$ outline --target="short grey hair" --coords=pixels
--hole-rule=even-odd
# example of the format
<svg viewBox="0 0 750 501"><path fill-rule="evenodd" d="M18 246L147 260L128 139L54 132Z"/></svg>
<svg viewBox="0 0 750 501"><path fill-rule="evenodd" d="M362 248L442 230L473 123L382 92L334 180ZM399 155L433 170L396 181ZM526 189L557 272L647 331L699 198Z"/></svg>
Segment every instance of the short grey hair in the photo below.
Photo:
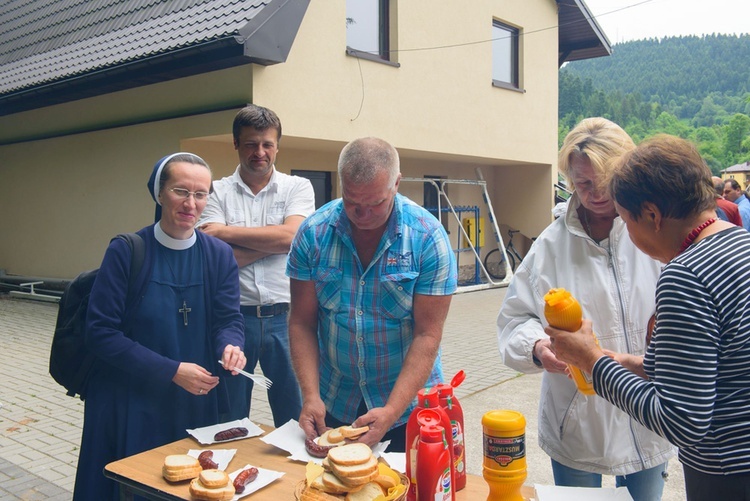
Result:
<svg viewBox="0 0 750 501"><path fill-rule="evenodd" d="M366 137L353 140L342 149L338 163L338 174L343 184L344 181L360 185L373 181L377 175L384 171L388 172L391 186L395 184L400 172L400 163L397 150L389 143L381 139L373 137Z"/></svg>

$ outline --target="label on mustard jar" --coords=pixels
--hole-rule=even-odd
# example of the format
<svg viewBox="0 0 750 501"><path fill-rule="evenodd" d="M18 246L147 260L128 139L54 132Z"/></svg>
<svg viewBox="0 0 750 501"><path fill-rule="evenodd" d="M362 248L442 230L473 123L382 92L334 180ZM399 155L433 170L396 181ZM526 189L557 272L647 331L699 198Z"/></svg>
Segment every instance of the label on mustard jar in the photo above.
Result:
<svg viewBox="0 0 750 501"><path fill-rule="evenodd" d="M510 437L495 437L485 435L484 440L484 454L485 458L495 462L502 467L506 467L514 461L525 458L525 435Z"/></svg>

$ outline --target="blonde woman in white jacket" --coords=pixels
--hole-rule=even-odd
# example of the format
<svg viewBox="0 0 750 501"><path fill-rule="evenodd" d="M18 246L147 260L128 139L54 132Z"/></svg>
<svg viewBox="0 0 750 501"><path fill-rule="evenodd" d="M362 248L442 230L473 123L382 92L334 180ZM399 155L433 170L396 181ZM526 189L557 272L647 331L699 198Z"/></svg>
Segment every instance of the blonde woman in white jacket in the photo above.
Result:
<svg viewBox="0 0 750 501"><path fill-rule="evenodd" d="M564 287L581 303L585 318L591 319L602 348L615 352L642 355L645 351L648 320L655 310L654 293L661 264L639 251L631 241L624 224L618 216L606 190L606 173L615 158L636 146L619 126L602 117L582 120L566 137L559 156L559 166L573 192L564 214L542 232L512 278L497 320L499 349L504 364L520 372L529 373L544 371L539 411L539 446L550 456L556 485L600 487L602 474L615 475L617 486L626 486L635 501L661 500L668 460L676 454L674 447L602 398L582 395L566 373L566 365L556 358L544 329L543 296L552 287Z"/></svg>

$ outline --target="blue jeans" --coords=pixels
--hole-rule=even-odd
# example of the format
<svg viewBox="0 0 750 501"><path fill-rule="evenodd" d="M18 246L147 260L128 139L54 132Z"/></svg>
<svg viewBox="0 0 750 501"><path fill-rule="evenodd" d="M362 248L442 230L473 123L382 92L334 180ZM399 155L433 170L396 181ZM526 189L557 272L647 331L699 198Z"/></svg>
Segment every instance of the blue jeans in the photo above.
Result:
<svg viewBox="0 0 750 501"><path fill-rule="evenodd" d="M666 474L667 463L631 474L616 476L616 487L626 487L634 501L657 501L661 500ZM601 487L602 481L602 475L579 470L562 465L555 460L551 460L555 485L561 486L584 487Z"/></svg>
<svg viewBox="0 0 750 501"><path fill-rule="evenodd" d="M299 419L302 405L301 392L291 363L286 313L271 317L261 318L243 314L245 326L245 343L244 352L247 359L245 370L252 373L259 362L263 372L273 383L268 392L268 399L272 412L275 427L280 427L291 419ZM243 419L249 416L250 411L253 382L247 378L239 376L225 378L230 400L230 411L225 420Z"/></svg>

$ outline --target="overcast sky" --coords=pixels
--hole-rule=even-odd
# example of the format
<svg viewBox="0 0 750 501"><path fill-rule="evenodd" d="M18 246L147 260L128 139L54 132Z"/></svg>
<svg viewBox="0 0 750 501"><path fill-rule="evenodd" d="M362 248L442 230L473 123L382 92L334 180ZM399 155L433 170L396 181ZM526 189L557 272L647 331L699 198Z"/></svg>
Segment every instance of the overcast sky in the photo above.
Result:
<svg viewBox="0 0 750 501"><path fill-rule="evenodd" d="M668 36L719 34L735 34L750 33L750 1L744 0L583 0L604 31L611 44L632 40L648 38L662 38Z"/></svg>

